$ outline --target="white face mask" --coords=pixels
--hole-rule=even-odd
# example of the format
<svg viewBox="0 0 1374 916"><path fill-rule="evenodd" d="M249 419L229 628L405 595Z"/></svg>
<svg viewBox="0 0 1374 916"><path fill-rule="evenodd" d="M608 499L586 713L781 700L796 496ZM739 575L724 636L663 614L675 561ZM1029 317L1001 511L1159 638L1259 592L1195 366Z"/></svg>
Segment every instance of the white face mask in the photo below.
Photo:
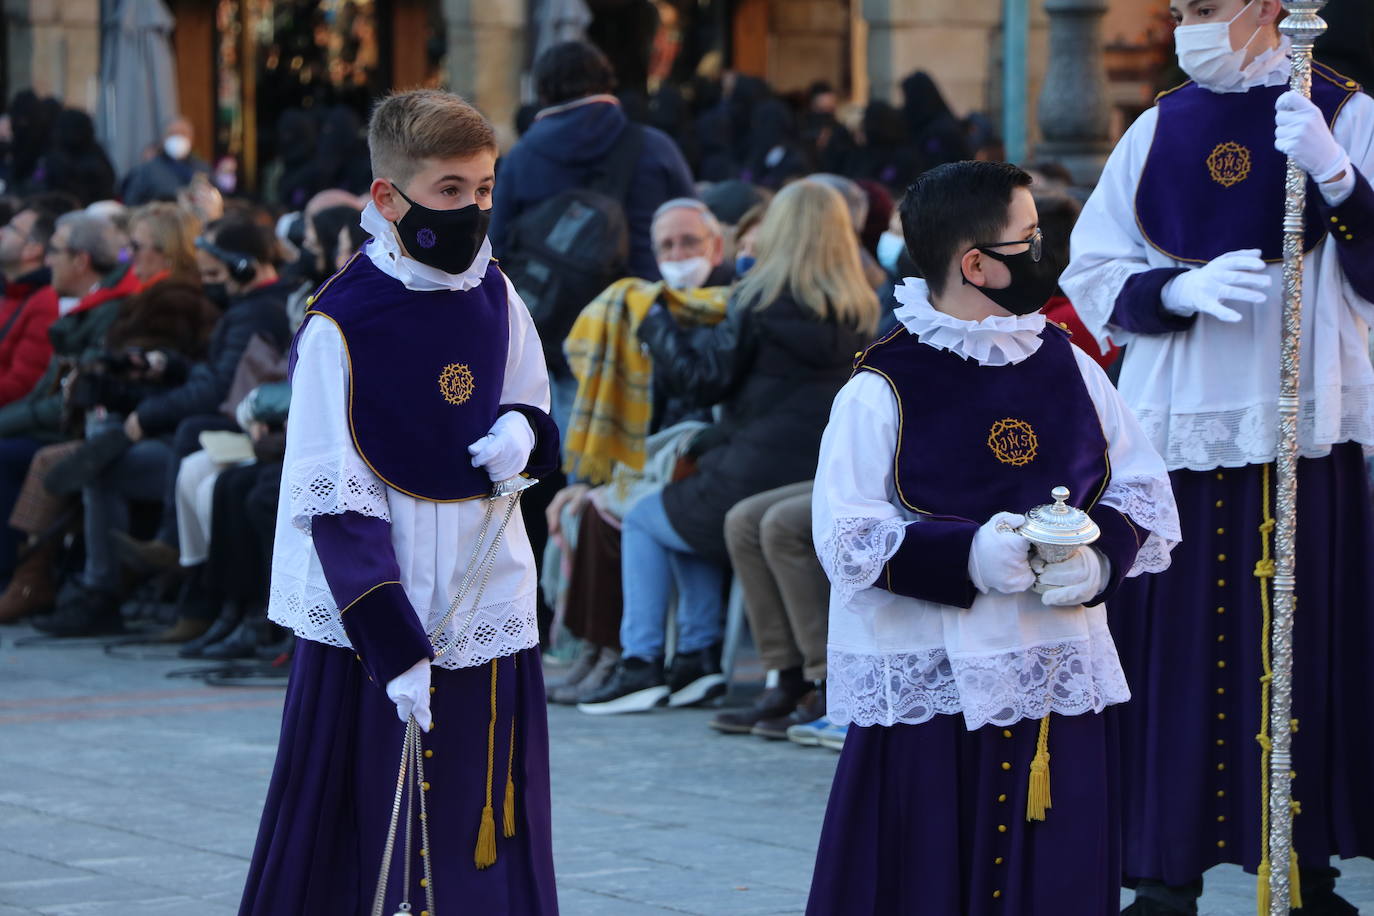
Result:
<svg viewBox="0 0 1374 916"><path fill-rule="evenodd" d="M671 289L682 290L702 287L713 269L710 262L704 255L679 261L661 261L658 265L664 281Z"/></svg>
<svg viewBox="0 0 1374 916"><path fill-rule="evenodd" d="M1231 49L1230 26L1251 10L1260 8L1260 0L1250 0L1230 21L1223 23L1208 23L1176 27L1175 32L1175 45L1180 67L1201 87L1217 93L1244 91L1246 82L1255 74L1267 69L1279 48L1259 54L1247 67L1243 64L1249 45L1261 31L1258 23L1250 36L1239 49Z"/></svg>
<svg viewBox="0 0 1374 916"><path fill-rule="evenodd" d="M890 274L895 274L900 257L905 248L905 240L902 235L886 230L881 236L877 244L876 255L879 264Z"/></svg>
<svg viewBox="0 0 1374 916"><path fill-rule="evenodd" d="M172 134L165 139L164 144L164 150L169 157L175 160L180 160L186 157L190 153L191 147L191 140L182 134Z"/></svg>

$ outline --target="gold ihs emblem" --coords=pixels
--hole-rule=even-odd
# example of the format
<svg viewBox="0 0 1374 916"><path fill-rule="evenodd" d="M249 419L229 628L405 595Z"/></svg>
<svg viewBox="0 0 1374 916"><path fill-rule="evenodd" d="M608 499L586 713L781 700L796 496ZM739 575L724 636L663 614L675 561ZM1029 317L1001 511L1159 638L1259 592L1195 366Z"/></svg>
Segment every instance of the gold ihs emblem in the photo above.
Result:
<svg viewBox="0 0 1374 916"><path fill-rule="evenodd" d="M987 444L999 462L1014 466L1023 466L1033 462L1038 452L1038 437L1030 424L1024 421L1012 418L1005 418L994 423L987 440Z"/></svg>
<svg viewBox="0 0 1374 916"><path fill-rule="evenodd" d="M1206 163L1212 179L1224 187L1231 187L1243 181L1249 176L1251 169L1251 154L1247 148L1235 142L1224 142L1216 146L1207 158Z"/></svg>
<svg viewBox="0 0 1374 916"><path fill-rule="evenodd" d="M467 364L455 363L447 366L442 370L438 382L441 393L445 401L456 406L465 403L471 396L475 387L475 379Z"/></svg>

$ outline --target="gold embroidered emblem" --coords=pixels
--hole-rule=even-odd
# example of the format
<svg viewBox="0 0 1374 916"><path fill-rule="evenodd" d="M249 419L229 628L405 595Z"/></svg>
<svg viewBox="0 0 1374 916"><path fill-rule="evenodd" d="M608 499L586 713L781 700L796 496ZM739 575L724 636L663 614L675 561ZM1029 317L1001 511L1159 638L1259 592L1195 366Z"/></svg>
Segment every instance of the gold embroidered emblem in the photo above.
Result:
<svg viewBox="0 0 1374 916"><path fill-rule="evenodd" d="M1207 158L1206 163L1212 179L1224 187L1231 187L1243 181L1249 176L1251 169L1251 154L1247 148L1235 142L1224 142L1216 146Z"/></svg>
<svg viewBox="0 0 1374 916"><path fill-rule="evenodd" d="M455 406L465 403L471 396L475 387L475 379L467 364L454 363L445 367L439 376L439 387L444 400Z"/></svg>
<svg viewBox="0 0 1374 916"><path fill-rule="evenodd" d="M1030 424L1024 421L1010 418L997 421L992 427L987 442L995 457L1002 463L1018 467L1029 464L1035 459L1038 452L1038 437Z"/></svg>

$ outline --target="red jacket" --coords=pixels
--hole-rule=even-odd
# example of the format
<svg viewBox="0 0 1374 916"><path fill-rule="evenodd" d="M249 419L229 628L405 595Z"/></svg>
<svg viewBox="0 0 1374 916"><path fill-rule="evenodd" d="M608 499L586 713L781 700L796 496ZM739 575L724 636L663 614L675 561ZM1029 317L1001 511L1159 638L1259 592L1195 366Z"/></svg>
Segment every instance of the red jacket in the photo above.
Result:
<svg viewBox="0 0 1374 916"><path fill-rule="evenodd" d="M44 373L53 354L53 348L47 331L58 316L58 305L56 292L51 285L25 282L28 277L6 285L4 298L0 302L0 371L0 406L9 404L27 395Z"/></svg>
<svg viewBox="0 0 1374 916"><path fill-rule="evenodd" d="M1092 334L1088 331L1069 300L1062 296L1055 296L1049 300L1043 310L1048 320L1069 331L1072 341L1091 357L1105 370L1115 362L1120 353L1120 348L1113 344L1106 353L1102 352Z"/></svg>

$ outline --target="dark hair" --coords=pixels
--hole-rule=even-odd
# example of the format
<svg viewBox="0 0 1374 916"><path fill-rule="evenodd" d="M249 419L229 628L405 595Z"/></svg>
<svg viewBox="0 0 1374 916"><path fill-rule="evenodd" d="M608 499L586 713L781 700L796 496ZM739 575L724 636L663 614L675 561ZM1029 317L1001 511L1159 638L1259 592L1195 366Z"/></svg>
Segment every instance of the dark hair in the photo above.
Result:
<svg viewBox="0 0 1374 916"><path fill-rule="evenodd" d="M326 208L314 214L312 220L324 263L325 274L334 274L334 264L337 254L339 232L346 227L356 226L361 233L360 209L345 204Z"/></svg>
<svg viewBox="0 0 1374 916"><path fill-rule="evenodd" d="M222 249L229 253L246 255L261 264L272 264L275 247L275 240L268 230L261 226L245 214L234 213L219 220L207 227L207 233L217 248Z"/></svg>
<svg viewBox="0 0 1374 916"><path fill-rule="evenodd" d="M30 234L33 241L41 245L46 251L56 228L56 221L59 216L77 209L75 200L65 193L46 192L32 195L23 200L18 212L26 210L31 211L35 214L35 221Z"/></svg>
<svg viewBox="0 0 1374 916"><path fill-rule="evenodd" d="M938 166L922 174L907 190L900 207L902 225L907 249L935 296L943 292L950 262L974 244L1002 241L993 237L1003 230L1008 218L1008 209L1015 189L1030 187L1032 177L1015 165L1000 162L960 161Z"/></svg>
<svg viewBox="0 0 1374 916"><path fill-rule="evenodd" d="M1053 268L1054 276L1059 276L1067 268L1070 258L1070 237L1082 208L1078 200L1062 190L1048 188L1033 192L1043 239L1042 259Z"/></svg>
<svg viewBox="0 0 1374 916"><path fill-rule="evenodd" d="M537 92L544 105L551 106L592 95L612 92L616 85L614 71L606 55L589 41L564 41L552 46L539 55L534 64L534 76Z"/></svg>

